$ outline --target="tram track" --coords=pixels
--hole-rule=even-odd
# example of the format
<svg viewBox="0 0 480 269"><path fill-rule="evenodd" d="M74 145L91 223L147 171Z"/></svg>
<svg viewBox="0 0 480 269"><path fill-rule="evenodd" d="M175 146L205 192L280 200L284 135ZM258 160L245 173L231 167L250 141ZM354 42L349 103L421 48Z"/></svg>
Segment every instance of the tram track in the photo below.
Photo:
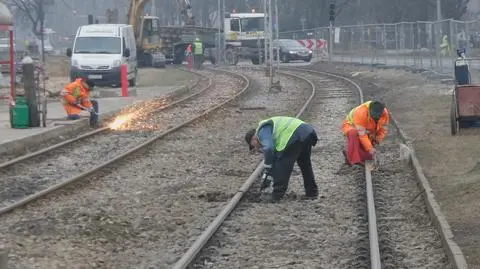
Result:
<svg viewBox="0 0 480 269"><path fill-rule="evenodd" d="M89 137L99 132L108 131L109 127L95 129L95 130L90 129L87 122L69 125L66 129L62 134L55 137L49 137L49 139L41 139L42 143L35 143L20 144L13 146L9 145L3 150L4 154L0 154L0 169L9 165L15 163L37 156L46 152L63 146L79 140L81 137ZM200 85L201 79L208 79L196 73L184 69L180 72L192 73L195 79L189 80L187 84L171 92L152 99L139 101L122 109L118 114L141 105L148 105L152 106L157 104L159 110L166 109L173 106L178 103L198 95L200 90L206 89ZM108 115L100 114L100 122L104 125L112 120L115 116L110 113L105 113ZM142 89L150 86L143 86Z"/></svg>
<svg viewBox="0 0 480 269"><path fill-rule="evenodd" d="M284 203L269 205L258 203L257 195L260 164L242 186L238 188L252 167L242 156L236 144L227 141L228 130L218 130L212 135L200 124L192 125L175 137L170 136L155 145L153 152L141 156L147 163L131 161L109 167L105 173L111 179L96 181L98 185L79 192L72 190L55 196L64 204L50 213L36 207L53 207L51 198L27 210L30 214L10 216L5 226L12 233L10 241L18 234L39 234L34 246L38 247L41 240L58 248L73 248L74 242L80 240L69 238L69 245L62 244L64 236L76 235L90 238L88 243L106 251L105 256L84 249L83 255L91 257L98 266L108 268L131 268L125 260L130 255L138 257L138 251L142 251L141 260L134 264L137 268L164 267L178 261L174 268L240 268L260 266L264 264L280 266L286 268L332 267L337 268L369 268L371 263L369 246L364 171L357 169L340 172L331 164L344 162L340 152L343 142L339 129L340 121L348 110L358 103L356 88L319 73L290 68L283 75L302 80L317 89L301 107L302 117L315 125L321 140L314 150L313 163L321 168L316 173L322 197L317 202L303 201L294 193L287 193ZM412 268L446 268L440 248L430 242L434 233L425 237L421 232L424 227L431 229L424 217L414 241L408 233L402 236L402 245L392 245L395 239L384 236L409 232L413 226L409 223L408 229L399 230L398 221L394 227L388 224L399 220L397 203L405 201L392 199L390 187L402 187L404 200L412 190L398 185L405 171L399 169L393 155L389 155L393 164L375 175L377 187L387 175L395 183L383 188L383 202L391 198L390 208L379 207L379 226L381 262L389 266ZM216 120L207 121L206 126L216 121L228 126L245 118L235 111L217 113ZM185 141L199 136L198 130L204 130L198 142L206 143L210 150L207 154L185 145ZM219 145L229 145L229 154L212 159L211 163L203 160L222 153L214 148ZM235 154L240 156L236 169L222 168ZM297 182L302 176L295 172L290 185L300 193L302 185ZM87 200L94 200L97 204L91 209L86 208ZM398 252L399 246L414 249L410 252ZM178 260L179 255L192 243L192 247ZM414 205L420 218L423 208ZM175 158L183 164L175 168ZM428 243L419 248L418 240ZM206 244L219 227L211 243ZM411 264L403 263L406 258ZM334 89L330 93L324 89ZM126 179L124 172L130 175ZM207 226L214 217L214 222ZM6 242L2 235L0 240Z"/></svg>
<svg viewBox="0 0 480 269"><path fill-rule="evenodd" d="M87 179L65 188L2 217L0 231L0 244L10 247L10 253L16 253L11 262L18 268L47 268L51 263L68 268L75 268L76 264L104 268L168 268L179 258L183 251L210 222L229 198L233 196L245 177L254 168L256 161L249 158L249 153L242 144L243 131L254 125L258 115L273 110L277 113L289 113L289 107L297 107L301 100L292 99L291 95L301 96L306 86L303 82L298 84L290 78L282 80L287 86L283 92L274 95L276 102L272 102L270 94L264 94L258 78L246 95L232 104L213 112L209 116L159 140L146 150L128 157ZM253 110L249 108L267 105L265 110ZM248 76L259 77L255 72L250 72ZM277 106L278 101L288 107Z"/></svg>
<svg viewBox="0 0 480 269"><path fill-rule="evenodd" d="M374 174L377 179L373 181L369 170L349 169L344 173L339 170L332 175L332 164L344 162L340 153L343 143L339 143L338 127L347 110L337 109L342 106L349 109L363 101L362 87L347 78L334 74L295 68L283 68L300 75L313 85L314 98L306 102L304 107L309 106L305 113L301 110L297 115L320 127L320 148L318 155L312 157L312 161L322 167L317 176L323 179L318 182L324 197L318 204L299 202L296 195L287 196L287 203L273 206L257 205L259 183L256 179L261 171L261 165L253 172L231 201L177 263L174 268L234 268L270 266L286 268L415 268L452 268L441 245L441 241L422 200L412 204L411 198L418 193L412 170L398 169L404 165L394 154L398 152L398 145L387 140L381 150L388 151L386 159L391 163ZM412 206L409 210L399 205ZM379 216L377 233L377 211ZM385 185L382 180L389 180Z"/></svg>
<svg viewBox="0 0 480 269"><path fill-rule="evenodd" d="M28 155L10 161L0 165L0 190L0 214L3 214L71 183L85 178L107 166L118 161L140 149L147 147L151 143L207 114L232 100L247 89L249 84L246 78L235 74L215 71L202 71L198 73L208 79L199 83L200 89L190 95L167 105L161 101L152 103L149 112L136 118L134 123L129 125L125 131L112 130L109 126L103 127L94 131ZM130 111L137 111L134 106ZM216 77L212 79L214 73Z"/></svg>
<svg viewBox="0 0 480 269"><path fill-rule="evenodd" d="M111 131L109 124L115 116L103 121L103 126L93 130L81 130L74 134L69 134L64 138L56 138L46 145L36 146L28 153L19 156L17 155L9 154L0 157L0 169L6 168L13 165L23 162L54 150L85 139ZM146 116L152 113L157 113L175 106L196 96L211 88L207 86L213 83L208 77L192 72L198 77L195 83L186 87L192 90L189 94L185 94L182 90L180 93L173 93L169 94L165 97L153 98L152 100L142 101L125 108L119 113L138 110L139 107L144 106L148 106L149 113Z"/></svg>

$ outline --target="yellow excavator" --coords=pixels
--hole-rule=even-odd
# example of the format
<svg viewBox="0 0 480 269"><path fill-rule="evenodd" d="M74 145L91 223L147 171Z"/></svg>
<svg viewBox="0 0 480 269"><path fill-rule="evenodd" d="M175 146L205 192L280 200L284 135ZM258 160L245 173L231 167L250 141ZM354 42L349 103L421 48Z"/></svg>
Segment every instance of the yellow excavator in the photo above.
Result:
<svg viewBox="0 0 480 269"><path fill-rule="evenodd" d="M197 37L201 38L205 48L212 48L215 44L215 34L218 30L215 28L199 27L195 26L195 19L193 15L192 8L189 0L176 0L183 18L184 26L161 26L159 17L145 15L143 14L145 7L152 0L130 0L130 6L128 14L128 23L133 27L137 44L137 55L139 66L157 66L164 56L166 60L178 64L183 63L185 49Z"/></svg>

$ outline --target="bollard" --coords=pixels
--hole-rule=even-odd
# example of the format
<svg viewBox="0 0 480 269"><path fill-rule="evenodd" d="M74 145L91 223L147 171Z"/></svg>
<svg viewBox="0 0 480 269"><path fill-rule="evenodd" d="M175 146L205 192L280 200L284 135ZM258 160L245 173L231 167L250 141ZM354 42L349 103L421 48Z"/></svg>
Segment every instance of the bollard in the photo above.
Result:
<svg viewBox="0 0 480 269"><path fill-rule="evenodd" d="M121 92L122 92L121 96L124 97L128 97L128 85L127 70L127 66L126 64L122 64L120 67L121 85Z"/></svg>
<svg viewBox="0 0 480 269"><path fill-rule="evenodd" d="M6 249L0 248L0 269L8 269L8 251Z"/></svg>
<svg viewBox="0 0 480 269"><path fill-rule="evenodd" d="M37 97L37 91L35 83L35 68L33 63L31 59L26 59L26 57L23 61L22 72L22 76L24 88L25 95L29 109L30 113L30 122L29 127L40 127L40 115L38 110Z"/></svg>

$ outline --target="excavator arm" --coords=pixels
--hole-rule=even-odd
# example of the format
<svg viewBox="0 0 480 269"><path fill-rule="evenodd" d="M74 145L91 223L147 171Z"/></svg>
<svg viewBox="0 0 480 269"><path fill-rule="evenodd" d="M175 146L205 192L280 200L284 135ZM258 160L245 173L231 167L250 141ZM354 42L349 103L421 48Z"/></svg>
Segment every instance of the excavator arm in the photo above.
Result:
<svg viewBox="0 0 480 269"><path fill-rule="evenodd" d="M132 25L133 29L134 29L135 35L137 42L140 42L141 27L142 23L141 24L142 19L143 11L146 4L152 0L130 0L130 5L127 17L128 17L128 24Z"/></svg>
<svg viewBox="0 0 480 269"><path fill-rule="evenodd" d="M192 8L190 2L190 0L177 0L177 4L179 5L180 9L180 13L182 14L184 23L189 26L194 26L195 24L195 19L193 15Z"/></svg>
<svg viewBox="0 0 480 269"><path fill-rule="evenodd" d="M142 30L138 28L140 28L142 15L145 5L152 0L130 0L130 5L128 15L128 24L132 25L136 33L138 33ZM189 0L176 0L180 10L180 14L182 15L185 25L191 26L195 25L195 19L193 15L192 8Z"/></svg>

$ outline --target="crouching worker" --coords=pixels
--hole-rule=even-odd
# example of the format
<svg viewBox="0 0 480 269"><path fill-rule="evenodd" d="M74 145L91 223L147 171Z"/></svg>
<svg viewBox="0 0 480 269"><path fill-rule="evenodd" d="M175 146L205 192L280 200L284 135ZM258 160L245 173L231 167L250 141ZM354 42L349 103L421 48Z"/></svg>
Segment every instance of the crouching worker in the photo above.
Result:
<svg viewBox="0 0 480 269"><path fill-rule="evenodd" d="M295 162L297 163L301 170L304 182L305 193L305 197L309 199L315 199L318 195L318 188L315 181L311 161L311 148L316 145L318 138L316 133L313 127L298 119L290 117L277 116L261 121L256 129L249 130L245 135L245 139L251 151L259 152L263 152L264 156L264 170L263 175L262 190L267 188L272 190L266 193L266 199L270 202L275 202L281 199L287 190L289 181Z"/></svg>
<svg viewBox="0 0 480 269"><path fill-rule="evenodd" d="M89 97L95 85L93 81L83 78L78 78L73 82L69 83L61 92L63 106L67 114L67 119L71 120L75 120L80 119L80 113L84 110L90 112L90 125L96 125L98 121L98 102L94 100L89 100Z"/></svg>
<svg viewBox="0 0 480 269"><path fill-rule="evenodd" d="M376 101L368 101L353 109L349 112L346 118L343 122L343 133L346 138L346 148L343 152L347 162L350 166L355 164L364 165L366 160L374 160L376 152L375 146L381 143L387 135L389 120L389 112L383 103Z"/></svg>

